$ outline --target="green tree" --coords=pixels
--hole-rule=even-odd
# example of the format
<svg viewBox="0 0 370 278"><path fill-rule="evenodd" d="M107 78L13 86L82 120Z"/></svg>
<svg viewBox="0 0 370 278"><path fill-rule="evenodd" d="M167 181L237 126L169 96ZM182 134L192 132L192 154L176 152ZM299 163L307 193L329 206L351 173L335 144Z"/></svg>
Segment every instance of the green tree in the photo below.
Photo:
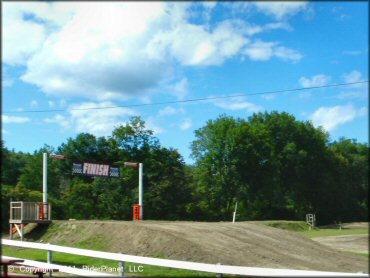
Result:
<svg viewBox="0 0 370 278"><path fill-rule="evenodd" d="M195 131L196 140L192 143L192 154L196 161L196 169L194 170L193 197L197 202L197 207L192 206L193 211L200 211L211 219L230 219L235 201L239 201L239 219L304 219L305 213L316 213L322 222L328 222L333 220L333 216L336 212L335 197L337 190L335 184L336 178L334 158L328 147L328 134L320 128L316 128L309 122L300 122L288 113L271 112L254 114L246 120L242 119L237 119L223 115L215 120L211 120L202 128Z"/></svg>
<svg viewBox="0 0 370 278"><path fill-rule="evenodd" d="M1 172L1 183L14 186L18 183L20 175L21 175L26 164L30 156L31 155L20 152L10 151L4 146L4 142L1 140L1 151L2 155Z"/></svg>
<svg viewBox="0 0 370 278"><path fill-rule="evenodd" d="M330 144L330 149L332 153L335 167L333 170L336 178L334 184L336 191L335 197L337 210L335 215L337 221L360 221L368 218L368 194L369 182L368 178L369 164L369 148L367 144L361 144L356 142L356 140L342 138Z"/></svg>

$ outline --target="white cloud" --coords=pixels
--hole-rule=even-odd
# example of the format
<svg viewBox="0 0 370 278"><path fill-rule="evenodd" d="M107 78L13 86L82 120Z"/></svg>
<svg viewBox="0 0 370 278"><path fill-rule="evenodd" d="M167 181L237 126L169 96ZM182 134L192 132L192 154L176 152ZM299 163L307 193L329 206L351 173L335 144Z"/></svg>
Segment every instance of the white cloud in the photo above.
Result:
<svg viewBox="0 0 370 278"><path fill-rule="evenodd" d="M174 94L176 95L179 100L183 100L188 93L188 82L187 78L184 78L179 81L179 82L174 85L173 90Z"/></svg>
<svg viewBox="0 0 370 278"><path fill-rule="evenodd" d="M201 65L205 66L222 64L225 60L236 55L249 40L244 35L243 22L236 20L226 20L218 24L210 33L204 26L185 23L181 25L175 30L162 34L158 34L151 43L156 43L160 42L164 45L155 51L162 50L166 45L172 55L184 65L193 66Z"/></svg>
<svg viewBox="0 0 370 278"><path fill-rule="evenodd" d="M343 75L344 81L347 83L351 83L363 81L361 72L357 71L358 70L354 70L350 72L351 73L345 74Z"/></svg>
<svg viewBox="0 0 370 278"><path fill-rule="evenodd" d="M272 100L276 98L276 95L274 94L267 94L260 96L264 99L270 101L268 100Z"/></svg>
<svg viewBox="0 0 370 278"><path fill-rule="evenodd" d="M2 86L7 87L11 87L13 85L14 81L13 79L9 78L4 78L4 80L2 82Z"/></svg>
<svg viewBox="0 0 370 278"><path fill-rule="evenodd" d="M67 105L67 101L63 99L59 101L59 106L61 107L65 107Z"/></svg>
<svg viewBox="0 0 370 278"><path fill-rule="evenodd" d="M335 6L337 7L333 7L331 11L335 16L335 19L339 21L342 21L347 20L351 18L351 16L343 12L343 7L341 7Z"/></svg>
<svg viewBox="0 0 370 278"><path fill-rule="evenodd" d="M357 117L368 116L368 109L367 107L364 107L360 108L357 112Z"/></svg>
<svg viewBox="0 0 370 278"><path fill-rule="evenodd" d="M259 40L251 44L250 44L244 53L252 60L256 60L265 61L269 60L273 56L273 52L272 48L276 44L272 42L267 42L259 41Z"/></svg>
<svg viewBox="0 0 370 278"><path fill-rule="evenodd" d="M45 30L43 26L33 21L27 20L24 19L24 15L19 5L25 5L25 3L17 3L7 2L3 4L3 17L2 40L2 49L3 53L2 57L4 62L10 65L15 65L24 64L31 55L40 49L45 39Z"/></svg>
<svg viewBox="0 0 370 278"><path fill-rule="evenodd" d="M321 107L318 109L309 117L315 126L322 126L325 130L329 131L333 130L339 126L352 121L357 117L361 117L367 114L367 108L363 107L358 110L351 104L343 106L325 107Z"/></svg>
<svg viewBox="0 0 370 278"><path fill-rule="evenodd" d="M49 95L78 96L103 100L132 97L149 91L168 79L171 74L174 59L178 61L183 65L217 65L222 63L227 59L237 54L247 41L237 23L230 21L221 22L212 30L207 30L204 26L191 24L186 21L186 5L181 3L165 5L164 3L131 3L90 3L85 5L85 9L81 9L78 4L75 9L73 17L57 31L49 34L41 49L30 58L27 63L27 71L22 80L36 85Z"/></svg>
<svg viewBox="0 0 370 278"><path fill-rule="evenodd" d="M339 93L336 97L340 99L364 99L368 98L368 94L367 90L361 90L357 91L353 91L343 92Z"/></svg>
<svg viewBox="0 0 370 278"><path fill-rule="evenodd" d="M301 60L303 56L302 54L295 50L280 46L281 47L277 47L274 51L274 56L275 56L283 60L289 60L287 61L297 62Z"/></svg>
<svg viewBox="0 0 370 278"><path fill-rule="evenodd" d="M364 80L361 72L357 70L356 70L351 71L351 72L343 74L342 77L345 83L353 83L365 81ZM360 84L355 84L344 87L347 89L354 90L352 89L358 90L362 90L366 91L366 94L368 91L368 83L358 83Z"/></svg>
<svg viewBox="0 0 370 278"><path fill-rule="evenodd" d="M58 114L52 118L45 118L44 121L45 123L49 123L58 124L64 129L68 129L71 128L71 124L72 124L70 120L66 117L62 115Z"/></svg>
<svg viewBox="0 0 370 278"><path fill-rule="evenodd" d="M185 112L183 108L176 109L171 106L166 106L166 107L160 110L158 114L160 116L165 116L174 115L179 113L183 113Z"/></svg>
<svg viewBox="0 0 370 278"><path fill-rule="evenodd" d="M230 98L222 100L216 100L212 101L216 106L224 109L231 110L246 110L249 112L257 113L263 110L263 107L260 106L247 101L245 97L232 97L234 98Z"/></svg>
<svg viewBox="0 0 370 278"><path fill-rule="evenodd" d="M154 135L157 135L165 132L166 130L161 127L157 124L156 125L155 120L152 116L145 120L146 128L153 131Z"/></svg>
<svg viewBox="0 0 370 278"><path fill-rule="evenodd" d="M114 128L122 124L125 124L125 119L127 116L131 116L135 114L133 110L126 108L97 109L89 110L91 108L98 108L115 106L115 104L110 102L102 102L98 103L90 102L80 104L72 105L68 108L68 116L64 116L59 114L52 118L47 118L43 120L47 123L59 124L64 129L72 129L78 133L85 132L93 134L97 136L106 136L110 135Z"/></svg>
<svg viewBox="0 0 370 278"><path fill-rule="evenodd" d="M305 77L301 77L299 80L300 85L304 88L315 87L323 86L328 85L331 78L330 76L322 74L318 74L320 75L316 75L310 78Z"/></svg>
<svg viewBox="0 0 370 278"><path fill-rule="evenodd" d="M30 118L26 117L10 116L6 115L2 115L2 122L6 124L11 123L23 123L30 122L31 120Z"/></svg>
<svg viewBox="0 0 370 278"><path fill-rule="evenodd" d="M260 40L256 40L256 41L248 45L244 50L244 54L252 60L259 61L265 61L269 60L273 57L279 58L283 60L289 60L287 61L297 62L302 59L303 55L297 51L292 49L287 48L282 46L277 46L280 44L277 42L265 42Z"/></svg>
<svg viewBox="0 0 370 278"><path fill-rule="evenodd" d="M48 101L48 104L50 108L56 107L55 106L55 102L53 101Z"/></svg>
<svg viewBox="0 0 370 278"><path fill-rule="evenodd" d="M270 23L266 24L263 28L263 30L267 31L271 30L282 29L288 31L293 31L293 27L286 22L273 22L275 23Z"/></svg>
<svg viewBox="0 0 370 278"><path fill-rule="evenodd" d="M165 107L166 108L160 110L159 112L159 116L161 116L172 115L176 113L176 109L170 106L169 106Z"/></svg>
<svg viewBox="0 0 370 278"><path fill-rule="evenodd" d="M215 7L217 4L217 2L213 2L209 1L207 2L202 2L202 4L205 8L210 9L216 8Z"/></svg>
<svg viewBox="0 0 370 278"><path fill-rule="evenodd" d="M297 98L302 99L309 99L312 95L312 93L310 92L302 92L298 94L297 97Z"/></svg>
<svg viewBox="0 0 370 278"><path fill-rule="evenodd" d="M2 128L2 134L5 135L10 134L10 132Z"/></svg>
<svg viewBox="0 0 370 278"><path fill-rule="evenodd" d="M349 73L345 74L343 74L343 78L346 84L347 83L352 83L359 82L363 81L361 72L357 71L358 70L354 70Z"/></svg>
<svg viewBox="0 0 370 278"><path fill-rule="evenodd" d="M341 52L345 55L354 56L358 56L362 54L362 51L358 50L349 50Z"/></svg>
<svg viewBox="0 0 370 278"><path fill-rule="evenodd" d="M34 108L38 107L38 102L36 100L32 100L30 103L30 105L33 109Z"/></svg>
<svg viewBox="0 0 370 278"><path fill-rule="evenodd" d="M187 79L177 75L176 66L204 66L219 65L238 55L243 55L244 49L248 46L247 55L253 60L267 60L271 55L283 60L296 61L301 60L301 54L294 50L281 46L276 43L265 42L265 47L260 51L257 44L248 45L251 41L250 37L258 33L279 29L292 29L287 23L281 22L268 23L263 26L252 24L242 20L229 19L213 24L196 24L189 19L192 3L138 2L56 2L46 3L32 2L27 4L15 3L5 3L3 13L5 14L3 39L5 63L26 65L25 74L20 78L24 81L36 85L46 94L67 98L78 96L93 100L106 101L114 99L126 100L135 97L144 100L143 96L180 80L175 88L180 99L187 93ZM286 12L275 12L279 17L292 14L297 8L285 8ZM207 5L210 12L214 5Z"/></svg>
<svg viewBox="0 0 370 278"><path fill-rule="evenodd" d="M268 1L270 2L257 1L259 2L254 2L255 7L261 12L267 15L273 16L277 19L283 19L283 18L292 16L307 8L308 2L276 2Z"/></svg>
<svg viewBox="0 0 370 278"><path fill-rule="evenodd" d="M186 118L188 119L184 119L180 125L180 129L182 130L186 130L192 127L192 122L190 118Z"/></svg>

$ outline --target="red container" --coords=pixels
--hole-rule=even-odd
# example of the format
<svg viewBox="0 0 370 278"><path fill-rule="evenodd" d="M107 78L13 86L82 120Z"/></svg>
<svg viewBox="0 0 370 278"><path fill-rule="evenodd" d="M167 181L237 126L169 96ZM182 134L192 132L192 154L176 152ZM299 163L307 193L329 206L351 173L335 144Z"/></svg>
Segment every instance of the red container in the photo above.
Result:
<svg viewBox="0 0 370 278"><path fill-rule="evenodd" d="M140 217L140 205L138 204L134 204L133 211L133 219L134 221L141 220Z"/></svg>

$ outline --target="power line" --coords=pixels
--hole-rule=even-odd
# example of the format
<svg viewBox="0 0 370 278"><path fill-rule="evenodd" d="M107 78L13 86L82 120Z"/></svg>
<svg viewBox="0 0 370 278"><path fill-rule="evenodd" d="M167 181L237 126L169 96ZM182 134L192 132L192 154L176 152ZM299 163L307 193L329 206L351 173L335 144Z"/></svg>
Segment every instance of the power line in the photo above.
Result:
<svg viewBox="0 0 370 278"><path fill-rule="evenodd" d="M107 109L122 108L128 108L150 106L161 105L172 104L193 102L214 100L221 99L240 97L260 95L270 94L287 93L308 90L324 88L346 86L367 83L370 81L366 80L368 81L364 81L345 83L331 84L325 85L300 88L270 91L251 93L240 94L234 95L221 96L200 98L192 99L180 100L172 101L158 102L143 104L120 105L114 106L97 107L83 108L61 109L39 110L10 111L6 111L2 113L42 113L59 112L74 111L97 110Z"/></svg>

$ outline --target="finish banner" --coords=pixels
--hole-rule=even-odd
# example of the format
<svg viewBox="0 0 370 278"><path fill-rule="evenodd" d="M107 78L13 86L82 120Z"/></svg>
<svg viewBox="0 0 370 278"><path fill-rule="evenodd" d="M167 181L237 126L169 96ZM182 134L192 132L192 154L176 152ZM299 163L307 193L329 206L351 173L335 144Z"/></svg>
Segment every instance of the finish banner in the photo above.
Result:
<svg viewBox="0 0 370 278"><path fill-rule="evenodd" d="M103 164L85 163L81 164L73 163L72 175L73 174L80 174L92 176L114 177L119 177L120 175L119 167L115 167L108 165Z"/></svg>

